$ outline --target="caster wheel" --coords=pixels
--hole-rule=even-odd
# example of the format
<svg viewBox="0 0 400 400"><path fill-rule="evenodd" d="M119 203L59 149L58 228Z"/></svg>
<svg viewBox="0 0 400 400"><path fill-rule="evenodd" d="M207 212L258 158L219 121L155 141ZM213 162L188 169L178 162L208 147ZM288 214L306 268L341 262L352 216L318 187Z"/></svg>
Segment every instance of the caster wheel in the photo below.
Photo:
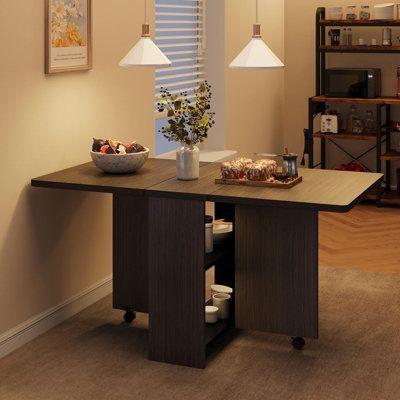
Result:
<svg viewBox="0 0 400 400"><path fill-rule="evenodd" d="M131 323L135 320L136 316L136 313L132 311L126 310L126 311L123 318L124 318L125 322L130 323Z"/></svg>
<svg viewBox="0 0 400 400"><path fill-rule="evenodd" d="M305 345L305 340L301 337L295 337L297 338L293 338L292 342L292 346L297 350L303 350L303 349Z"/></svg>

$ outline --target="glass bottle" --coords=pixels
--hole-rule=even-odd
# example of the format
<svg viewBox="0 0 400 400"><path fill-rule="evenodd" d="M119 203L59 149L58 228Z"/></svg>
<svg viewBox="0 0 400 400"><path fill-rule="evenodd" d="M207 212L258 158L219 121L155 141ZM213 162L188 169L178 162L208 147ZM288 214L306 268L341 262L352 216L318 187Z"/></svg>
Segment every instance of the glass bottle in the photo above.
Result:
<svg viewBox="0 0 400 400"><path fill-rule="evenodd" d="M371 15L370 10L370 6L368 5L362 5L361 8L359 16L360 21L361 20L370 20Z"/></svg>
<svg viewBox="0 0 400 400"><path fill-rule="evenodd" d="M347 38L347 45L352 46L353 42L353 36L352 29L350 28L348 29Z"/></svg>
<svg viewBox="0 0 400 400"><path fill-rule="evenodd" d="M352 133L357 134L362 134L364 130L363 121L359 117L357 118L353 118L353 122Z"/></svg>
<svg viewBox="0 0 400 400"><path fill-rule="evenodd" d="M373 112L370 110L369 109L366 113L365 126L364 132L367 134L374 134L375 132L376 126L375 126L376 124Z"/></svg>
<svg viewBox="0 0 400 400"><path fill-rule="evenodd" d="M350 5L346 7L346 20L348 20L352 21L357 19L357 6L355 5Z"/></svg>
<svg viewBox="0 0 400 400"><path fill-rule="evenodd" d="M350 109L349 113L347 117L347 123L346 128L348 133L354 133L354 128L358 129L357 128L357 123L356 125L355 121L360 120L359 114L356 106L353 104Z"/></svg>
<svg viewBox="0 0 400 400"><path fill-rule="evenodd" d="M343 29L342 40L342 44L343 46L347 46L348 44L348 37L347 28L345 28Z"/></svg>

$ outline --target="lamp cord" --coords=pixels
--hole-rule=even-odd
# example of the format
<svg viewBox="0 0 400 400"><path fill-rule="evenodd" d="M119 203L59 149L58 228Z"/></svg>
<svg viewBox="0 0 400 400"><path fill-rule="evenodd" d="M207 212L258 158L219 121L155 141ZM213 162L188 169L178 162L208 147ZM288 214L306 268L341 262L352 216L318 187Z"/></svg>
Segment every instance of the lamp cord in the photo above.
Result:
<svg viewBox="0 0 400 400"><path fill-rule="evenodd" d="M145 16L145 21L146 25L148 23L147 18L147 0L144 0Z"/></svg>
<svg viewBox="0 0 400 400"><path fill-rule="evenodd" d="M256 0L256 22L258 25L259 21L259 0Z"/></svg>

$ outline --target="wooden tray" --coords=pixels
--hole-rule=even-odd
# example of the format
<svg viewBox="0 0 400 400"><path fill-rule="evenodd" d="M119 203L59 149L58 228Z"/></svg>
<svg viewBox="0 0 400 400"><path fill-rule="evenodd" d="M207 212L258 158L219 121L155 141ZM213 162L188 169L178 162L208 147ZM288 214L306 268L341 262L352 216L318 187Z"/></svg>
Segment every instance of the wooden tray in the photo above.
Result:
<svg viewBox="0 0 400 400"><path fill-rule="evenodd" d="M273 183L265 181L251 181L243 179L227 179L219 178L215 179L215 184L235 185L250 186L270 188L276 188L289 189L299 184L304 179L300 176L288 183Z"/></svg>

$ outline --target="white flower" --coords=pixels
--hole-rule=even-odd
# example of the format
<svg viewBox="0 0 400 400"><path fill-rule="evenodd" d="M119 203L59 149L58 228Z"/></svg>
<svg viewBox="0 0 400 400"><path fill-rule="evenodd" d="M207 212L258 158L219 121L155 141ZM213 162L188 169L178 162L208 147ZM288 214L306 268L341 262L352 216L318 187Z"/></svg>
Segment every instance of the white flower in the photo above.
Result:
<svg viewBox="0 0 400 400"><path fill-rule="evenodd" d="M77 8L72 6L73 5L68 5L67 4L66 9L68 16L72 17L73 18L78 18L79 16L79 12Z"/></svg>
<svg viewBox="0 0 400 400"><path fill-rule="evenodd" d="M53 38L57 39L61 38L61 36L65 31L67 27L67 23L65 19L63 17L55 16L54 16L51 21L51 29Z"/></svg>
<svg viewBox="0 0 400 400"><path fill-rule="evenodd" d="M57 16L58 17L65 17L66 15L66 7L64 1L65 0L53 0L51 4L51 13Z"/></svg>

